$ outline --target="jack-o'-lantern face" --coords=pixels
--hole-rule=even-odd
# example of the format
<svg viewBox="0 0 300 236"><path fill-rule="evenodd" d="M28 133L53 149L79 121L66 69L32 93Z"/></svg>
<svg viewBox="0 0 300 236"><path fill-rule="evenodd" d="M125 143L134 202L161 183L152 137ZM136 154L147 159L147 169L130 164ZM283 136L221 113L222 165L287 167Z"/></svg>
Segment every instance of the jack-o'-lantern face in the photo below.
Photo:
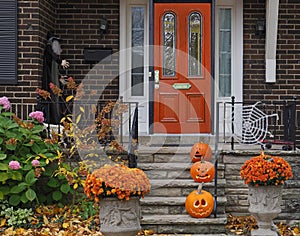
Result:
<svg viewBox="0 0 300 236"><path fill-rule="evenodd" d="M212 212L214 207L214 200L212 195L208 192L204 190L202 190L199 194L197 190L193 190L187 197L185 203L185 208L189 215L195 218L205 218L209 216Z"/></svg>
<svg viewBox="0 0 300 236"><path fill-rule="evenodd" d="M201 160L203 159L207 161L211 160L212 158L212 151L209 145L205 143L197 143L195 144L194 144L190 152L190 157L192 161L192 162L196 162Z"/></svg>
<svg viewBox="0 0 300 236"><path fill-rule="evenodd" d="M212 163L205 161L201 161L193 164L190 170L191 177L193 178L195 182L210 182L214 178L215 170L214 166Z"/></svg>

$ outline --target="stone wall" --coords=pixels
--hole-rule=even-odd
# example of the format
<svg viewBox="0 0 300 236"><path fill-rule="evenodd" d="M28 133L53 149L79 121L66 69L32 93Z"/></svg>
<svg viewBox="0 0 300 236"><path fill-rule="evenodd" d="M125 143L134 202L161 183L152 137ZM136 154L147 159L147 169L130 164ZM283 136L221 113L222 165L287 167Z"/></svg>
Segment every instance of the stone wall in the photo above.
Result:
<svg viewBox="0 0 300 236"><path fill-rule="evenodd" d="M220 163L224 163L225 171L226 186L225 191L227 199L226 209L226 213L231 213L234 215L244 215L248 214L248 202L247 200L248 188L240 178L239 171L243 163L251 157L259 155L259 151L241 151L238 150L234 151L225 151L221 152L220 157ZM265 151L266 154L280 156L286 159L290 164L292 168L293 172L293 177L290 181L289 179L284 186L283 192L282 211L277 219L284 220L300 220L300 178L299 174L300 170L300 153L291 152L271 151Z"/></svg>

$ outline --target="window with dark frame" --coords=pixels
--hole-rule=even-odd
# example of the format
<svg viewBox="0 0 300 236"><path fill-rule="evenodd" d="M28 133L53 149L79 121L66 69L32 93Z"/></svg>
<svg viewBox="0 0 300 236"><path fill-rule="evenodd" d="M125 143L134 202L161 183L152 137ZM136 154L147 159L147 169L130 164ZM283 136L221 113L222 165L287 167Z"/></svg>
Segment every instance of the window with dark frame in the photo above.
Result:
<svg viewBox="0 0 300 236"><path fill-rule="evenodd" d="M17 0L1 0L0 3L1 4L0 11L0 84L17 84Z"/></svg>

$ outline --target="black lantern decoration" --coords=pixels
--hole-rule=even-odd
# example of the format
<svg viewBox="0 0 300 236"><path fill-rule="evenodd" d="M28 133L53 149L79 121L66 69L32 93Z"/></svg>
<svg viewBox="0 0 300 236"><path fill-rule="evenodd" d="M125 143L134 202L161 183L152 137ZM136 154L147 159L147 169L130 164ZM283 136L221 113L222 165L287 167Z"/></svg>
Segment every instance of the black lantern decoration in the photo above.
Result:
<svg viewBox="0 0 300 236"><path fill-rule="evenodd" d="M265 20L260 18L260 19L257 20L256 25L256 30L255 35L259 36L263 36L265 33Z"/></svg>

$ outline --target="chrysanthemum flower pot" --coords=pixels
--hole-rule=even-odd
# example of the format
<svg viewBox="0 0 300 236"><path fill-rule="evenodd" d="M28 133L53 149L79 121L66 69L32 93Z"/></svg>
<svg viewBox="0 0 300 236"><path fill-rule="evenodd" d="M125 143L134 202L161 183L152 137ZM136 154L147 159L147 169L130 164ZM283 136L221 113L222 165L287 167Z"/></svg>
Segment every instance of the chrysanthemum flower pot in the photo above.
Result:
<svg viewBox="0 0 300 236"><path fill-rule="evenodd" d="M132 197L128 200L120 200L116 198L112 197L113 198L104 198L99 201L100 207L100 231L106 236L136 236L141 229L140 222L141 215L140 210L140 197Z"/></svg>
<svg viewBox="0 0 300 236"><path fill-rule="evenodd" d="M249 212L256 218L258 226L257 230L251 230L251 236L277 236L277 232L272 229L273 219L276 218L281 211L281 206L280 206L282 198L282 185L278 186L273 185L267 186L253 186L249 185L248 202L249 200Z"/></svg>

